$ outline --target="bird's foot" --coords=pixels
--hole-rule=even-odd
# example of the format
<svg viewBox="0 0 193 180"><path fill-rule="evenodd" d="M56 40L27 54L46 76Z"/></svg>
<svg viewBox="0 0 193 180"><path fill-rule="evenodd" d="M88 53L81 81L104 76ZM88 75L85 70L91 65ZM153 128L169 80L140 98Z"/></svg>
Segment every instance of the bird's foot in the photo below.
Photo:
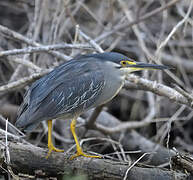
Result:
<svg viewBox="0 0 193 180"><path fill-rule="evenodd" d="M78 157L81 156L87 157L90 158L103 158L100 156L88 155L83 152L82 149L77 149L77 153L71 156L70 159L70 160L74 160L73 159Z"/></svg>
<svg viewBox="0 0 193 180"><path fill-rule="evenodd" d="M47 160L50 155L52 151L59 152L64 152L64 150L59 149L55 147L54 146L52 143L48 145L48 149L49 149L48 153L46 157Z"/></svg>

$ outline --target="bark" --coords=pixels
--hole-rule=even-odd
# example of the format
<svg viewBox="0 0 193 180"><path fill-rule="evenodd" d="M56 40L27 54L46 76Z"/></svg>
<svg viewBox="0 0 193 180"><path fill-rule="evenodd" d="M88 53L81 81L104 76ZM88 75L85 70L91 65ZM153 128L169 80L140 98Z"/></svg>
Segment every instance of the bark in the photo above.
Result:
<svg viewBox="0 0 193 180"><path fill-rule="evenodd" d="M48 159L45 158L47 150L31 145L26 145L21 143L17 143L9 142L10 163L9 165L16 174L18 172L28 174L39 176L58 176L65 175L73 173L86 173L90 179L123 179L129 166L123 163L105 159L91 159L82 157L76 158L78 159L70 160L69 158L72 154L56 153L52 153ZM127 179L138 180L146 179L151 180L169 180L173 179L180 180L185 179L189 176L182 173L178 173L158 168L133 167L129 170L127 175Z"/></svg>
<svg viewBox="0 0 193 180"><path fill-rule="evenodd" d="M158 144L157 144L150 140L146 138L134 130L130 130L128 131L126 130L123 138L121 141L122 146L123 144L124 150L130 151L141 150L143 154L144 153L154 152L148 162L152 165L159 165L163 164L168 163L171 157L175 155L175 153L171 150L164 147ZM100 114L96 121L96 123L100 124L107 127L116 127L120 122L118 119L108 113L103 111ZM119 133L112 133L111 136L113 140L119 141L120 137L120 136L122 132L117 132Z"/></svg>

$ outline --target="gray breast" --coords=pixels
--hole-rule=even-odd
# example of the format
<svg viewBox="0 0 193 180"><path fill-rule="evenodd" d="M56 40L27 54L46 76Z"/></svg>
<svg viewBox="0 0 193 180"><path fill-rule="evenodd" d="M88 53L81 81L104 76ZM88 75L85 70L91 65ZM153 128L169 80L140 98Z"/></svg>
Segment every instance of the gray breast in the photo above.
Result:
<svg viewBox="0 0 193 180"><path fill-rule="evenodd" d="M116 96L121 89L124 84L125 78L125 77L124 73L117 68L113 67L112 68L112 64L107 64L110 62L105 62L102 68L105 69L104 74L104 85L103 90L100 96L97 100L95 104L95 107L99 105L104 104L111 100L112 98ZM117 65L115 64L114 64L115 66Z"/></svg>

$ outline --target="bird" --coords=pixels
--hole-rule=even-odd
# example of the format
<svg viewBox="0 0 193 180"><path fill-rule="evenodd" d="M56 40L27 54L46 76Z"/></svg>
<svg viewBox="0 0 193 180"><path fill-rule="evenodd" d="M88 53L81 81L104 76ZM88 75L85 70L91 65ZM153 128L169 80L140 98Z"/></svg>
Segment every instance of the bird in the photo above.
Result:
<svg viewBox="0 0 193 180"><path fill-rule="evenodd" d="M25 132L29 132L36 128L42 121L47 121L48 125L48 153L46 158L50 157L51 151L62 152L64 151L55 147L52 142L52 120L59 118L71 120L70 128L76 144L76 153L70 157L73 159L80 156L92 158L99 158L102 156L97 156L86 154L82 149L75 131L77 118L83 113L92 108L97 107L106 103L113 99L119 92L123 86L126 78L129 73L146 69L153 70L162 70L170 68L164 65L151 64L147 63L137 62L122 54L117 52L105 52L103 53L96 53L79 55L68 61L63 63L41 78L33 83L29 89L25 93L23 102L18 111L16 127L23 129Z"/></svg>

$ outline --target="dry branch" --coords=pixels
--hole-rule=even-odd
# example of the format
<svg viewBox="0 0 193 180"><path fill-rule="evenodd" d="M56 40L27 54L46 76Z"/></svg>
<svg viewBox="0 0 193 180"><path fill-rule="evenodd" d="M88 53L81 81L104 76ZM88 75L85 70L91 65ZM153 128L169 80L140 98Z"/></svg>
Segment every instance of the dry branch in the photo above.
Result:
<svg viewBox="0 0 193 180"><path fill-rule="evenodd" d="M184 97L184 96L174 89L165 85L158 83L155 81L153 81L138 77L134 75L131 75L127 77L127 80L130 80L128 81L126 81L126 83L124 87L127 89L132 88L137 88L135 89L150 91L158 95L166 97L173 101L178 103L180 104L184 104L192 108L191 105L190 101L186 100L188 99ZM135 86L130 86L130 82L134 83Z"/></svg>
<svg viewBox="0 0 193 180"><path fill-rule="evenodd" d="M49 72L51 70L45 70L39 73L35 73L29 76L30 77L25 77L21 79L7 84L0 87L0 93L4 93L9 91L17 89L22 88L29 84L38 79Z"/></svg>
<svg viewBox="0 0 193 180"><path fill-rule="evenodd" d="M68 175L72 173L86 173L90 178L95 179L123 179L128 168L128 164L122 164L119 162L103 159L90 159L81 157L74 160L69 160L70 154L56 153L52 153L48 160L45 158L47 150L30 145L26 145L19 143L14 143L10 142L9 145L10 161L9 165L15 173L17 172L34 175L37 177L40 176L57 176ZM135 166L129 171L127 175L127 179L138 180L146 179L151 180L156 180L157 178L167 180L176 179L177 180L181 180L188 177L188 175L181 173L173 172L158 168L151 168L139 167Z"/></svg>
<svg viewBox="0 0 193 180"><path fill-rule="evenodd" d="M138 18L138 19L128 23L127 21L127 23L115 26L111 31L106 32L95 39L96 43L97 42L104 39L105 38L106 38L111 35L119 31L120 30L127 28L128 28L135 25L135 24L139 24L139 23L148 19L156 15L156 14L168 9L169 8L174 5L181 0L174 0L172 1L171 1L167 4L166 5L153 10L153 11L150 12L146 14L141 17Z"/></svg>
<svg viewBox="0 0 193 180"><path fill-rule="evenodd" d="M0 25L0 32L5 36L11 39L12 39L28 44L28 45L37 47L42 46L42 45L38 43L33 40L26 37L4 26ZM69 57L57 51L51 51L49 52L48 50L49 54L50 54L65 61L65 60L69 60Z"/></svg>
<svg viewBox="0 0 193 180"><path fill-rule="evenodd" d="M125 150L132 151L140 150L142 153L146 153L153 152L153 154L150 160L149 161L150 164L157 165L168 163L171 157L176 154L173 151L153 142L144 137L140 134L134 130L130 131L125 131L124 135L124 136L121 141L121 143ZM109 133L108 129L111 129L113 132L113 128L115 128L115 130L117 126L121 125L121 122L116 118L115 117L108 113L103 111L104 112L101 112L96 121L96 125L94 128L102 132L103 133L107 134ZM121 134L122 132L123 134L124 130L117 132L108 134L115 140L119 142ZM102 126L103 128L100 127Z"/></svg>
<svg viewBox="0 0 193 180"><path fill-rule="evenodd" d="M34 53L45 52L49 53L49 51L62 49L66 49L70 48L75 49L94 49L91 46L83 44L74 44L60 43L62 44L49 45L45 46L43 45L36 47L29 47L21 49L15 49L4 51L0 51L0 57L2 57L10 55L16 55L21 54Z"/></svg>

